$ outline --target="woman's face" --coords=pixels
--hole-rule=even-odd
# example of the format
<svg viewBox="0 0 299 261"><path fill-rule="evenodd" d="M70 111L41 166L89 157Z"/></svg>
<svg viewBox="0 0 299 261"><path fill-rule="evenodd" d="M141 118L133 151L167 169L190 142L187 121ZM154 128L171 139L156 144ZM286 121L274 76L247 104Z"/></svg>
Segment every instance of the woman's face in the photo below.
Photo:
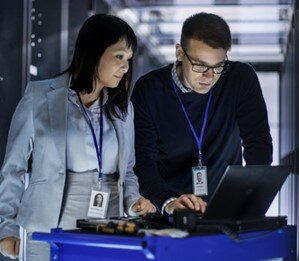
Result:
<svg viewBox="0 0 299 261"><path fill-rule="evenodd" d="M99 204L101 204L103 199L102 196L103 195L97 195L96 198L96 202Z"/></svg>
<svg viewBox="0 0 299 261"><path fill-rule="evenodd" d="M98 87L102 88L103 87L113 88L117 87L119 83L124 76L129 70L129 60L133 57L133 53L132 49L127 46L127 42L123 39L115 44L111 45L106 49L101 58L98 65L97 71L96 84L96 88Z"/></svg>

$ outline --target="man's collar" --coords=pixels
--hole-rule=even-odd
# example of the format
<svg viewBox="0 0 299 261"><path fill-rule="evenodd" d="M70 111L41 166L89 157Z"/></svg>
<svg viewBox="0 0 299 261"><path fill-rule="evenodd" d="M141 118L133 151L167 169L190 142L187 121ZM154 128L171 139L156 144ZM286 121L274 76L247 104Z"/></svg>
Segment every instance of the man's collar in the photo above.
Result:
<svg viewBox="0 0 299 261"><path fill-rule="evenodd" d="M173 65L171 70L172 78L175 83L178 87L183 93L189 93L193 91L189 88L183 85L179 79L177 72L177 66L181 66L181 63L178 61L176 61Z"/></svg>

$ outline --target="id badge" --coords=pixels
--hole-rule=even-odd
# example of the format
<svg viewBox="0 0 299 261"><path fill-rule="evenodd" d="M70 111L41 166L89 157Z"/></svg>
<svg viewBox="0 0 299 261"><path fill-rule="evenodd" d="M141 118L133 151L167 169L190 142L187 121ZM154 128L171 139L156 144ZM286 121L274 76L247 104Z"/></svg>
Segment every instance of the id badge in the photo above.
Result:
<svg viewBox="0 0 299 261"><path fill-rule="evenodd" d="M89 205L87 216L93 218L106 218L107 211L108 207L109 201L110 192L97 189L93 188L91 192L90 200Z"/></svg>
<svg viewBox="0 0 299 261"><path fill-rule="evenodd" d="M198 196L204 196L208 195L207 176L207 170L206 166L201 166L203 167L198 166L195 166L193 167L192 168L193 189L193 193Z"/></svg>

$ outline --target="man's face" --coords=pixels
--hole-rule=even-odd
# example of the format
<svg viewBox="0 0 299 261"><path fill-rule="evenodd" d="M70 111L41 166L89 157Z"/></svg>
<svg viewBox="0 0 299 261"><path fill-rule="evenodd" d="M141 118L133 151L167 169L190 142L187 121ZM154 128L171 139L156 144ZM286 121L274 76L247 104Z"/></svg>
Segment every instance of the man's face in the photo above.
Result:
<svg viewBox="0 0 299 261"><path fill-rule="evenodd" d="M203 94L207 93L220 78L221 74L217 74L213 72L213 69L209 69L207 72L201 73L193 71L191 62L195 64L214 67L217 66L222 66L225 64L225 60L227 51L221 48L217 49L213 48L201 41L193 39L190 39L187 46L183 49L181 45L177 43L176 50L176 54L177 60L182 62L182 66L178 67L177 70L178 75L183 84L187 87L198 93Z"/></svg>

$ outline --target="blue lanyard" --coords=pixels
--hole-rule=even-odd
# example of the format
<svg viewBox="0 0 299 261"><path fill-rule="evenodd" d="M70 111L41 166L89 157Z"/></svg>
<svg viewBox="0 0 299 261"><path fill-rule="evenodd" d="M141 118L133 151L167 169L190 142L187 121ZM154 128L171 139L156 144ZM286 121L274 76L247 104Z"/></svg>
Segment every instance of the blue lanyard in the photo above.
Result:
<svg viewBox="0 0 299 261"><path fill-rule="evenodd" d="M99 169L99 182L101 182L102 174L102 159L103 131L103 95L101 96L100 101L100 120L99 118L100 125L99 144L98 144L93 126L90 118L87 113L83 104L80 96L78 92L77 91L77 95L84 113L86 119L91 131L95 148L96 150L98 163Z"/></svg>
<svg viewBox="0 0 299 261"><path fill-rule="evenodd" d="M177 97L179 101L183 111L186 119L192 132L194 138L196 142L198 149L198 162L199 166L202 166L202 153L201 151L203 138L207 122L210 104L211 103L212 91L214 89L211 89L208 97L208 101L205 109L203 125L201 130L200 133L199 138L198 135L196 133L194 126L191 122L190 118L182 101L178 93L177 87L172 78L172 86Z"/></svg>

